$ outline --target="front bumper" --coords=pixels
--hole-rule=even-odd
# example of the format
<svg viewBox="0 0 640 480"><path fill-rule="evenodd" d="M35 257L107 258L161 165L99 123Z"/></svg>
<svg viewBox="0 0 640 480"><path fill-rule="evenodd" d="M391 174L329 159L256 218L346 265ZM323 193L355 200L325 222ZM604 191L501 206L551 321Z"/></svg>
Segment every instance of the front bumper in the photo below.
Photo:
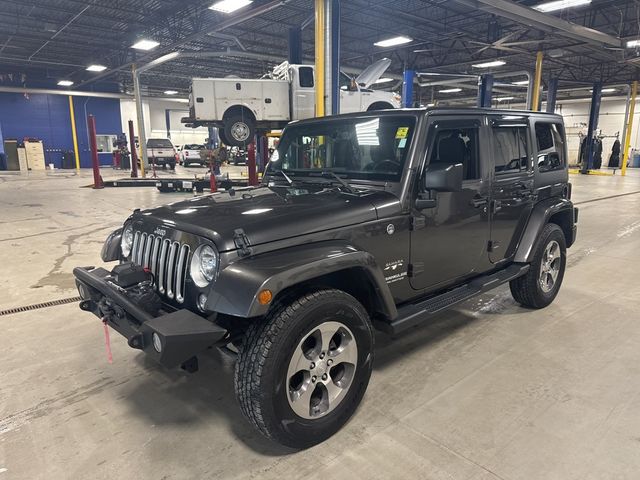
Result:
<svg viewBox="0 0 640 480"><path fill-rule="evenodd" d="M73 271L82 300L80 304L81 309L93 313L126 338L130 347L142 350L164 366L170 368L181 365L222 339L227 334L226 330L187 309L181 309L153 316L138 305L127 295L126 291L114 283L110 272L102 268L77 267ZM156 345L154 345L154 336L157 336ZM160 349L156 348L159 342Z"/></svg>

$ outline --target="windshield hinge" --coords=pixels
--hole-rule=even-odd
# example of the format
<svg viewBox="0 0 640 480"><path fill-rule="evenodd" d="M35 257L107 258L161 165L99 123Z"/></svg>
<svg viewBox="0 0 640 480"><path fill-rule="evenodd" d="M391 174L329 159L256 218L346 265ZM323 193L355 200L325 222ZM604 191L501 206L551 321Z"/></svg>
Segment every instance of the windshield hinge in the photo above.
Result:
<svg viewBox="0 0 640 480"><path fill-rule="evenodd" d="M419 216L412 216L411 219L411 230L413 231L421 229L425 227L426 225L426 217L421 215Z"/></svg>
<svg viewBox="0 0 640 480"><path fill-rule="evenodd" d="M234 230L234 235L233 239L235 245L238 250L238 256L247 256L251 254L250 243L248 238L242 228Z"/></svg>
<svg viewBox="0 0 640 480"><path fill-rule="evenodd" d="M424 262L415 262L408 265L407 274L408 277L412 278L417 276L424 272L425 268L424 267Z"/></svg>

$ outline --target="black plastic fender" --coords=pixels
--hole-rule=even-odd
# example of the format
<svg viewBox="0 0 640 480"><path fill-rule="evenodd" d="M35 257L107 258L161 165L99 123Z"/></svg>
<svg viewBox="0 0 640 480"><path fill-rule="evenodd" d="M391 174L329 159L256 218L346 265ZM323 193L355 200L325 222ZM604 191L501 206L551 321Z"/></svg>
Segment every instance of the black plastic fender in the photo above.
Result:
<svg viewBox="0 0 640 480"><path fill-rule="evenodd" d="M257 296L260 291L266 289L270 290L275 298L281 292L288 288L325 275L356 267L361 269L376 290L375 294L380 300L384 315L394 319L397 315L397 310L391 293L385 281L384 276L372 254L342 242L332 241L302 245L245 258L233 263L221 270L206 303L207 310L245 318L261 316L267 313L270 305L261 305L257 300Z"/></svg>
<svg viewBox="0 0 640 480"><path fill-rule="evenodd" d="M548 198L535 205L533 210L529 218L527 226L523 234L514 258L514 262L523 263L528 263L532 261L533 251L540 233L551 217L557 213L565 210L570 211L573 219L573 204L570 200L562 198Z"/></svg>
<svg viewBox="0 0 640 480"><path fill-rule="evenodd" d="M101 257L104 262L108 262L112 261L119 260L121 251L120 250L121 239L122 233L123 228L118 228L110 234L105 241L102 248L101 253Z"/></svg>

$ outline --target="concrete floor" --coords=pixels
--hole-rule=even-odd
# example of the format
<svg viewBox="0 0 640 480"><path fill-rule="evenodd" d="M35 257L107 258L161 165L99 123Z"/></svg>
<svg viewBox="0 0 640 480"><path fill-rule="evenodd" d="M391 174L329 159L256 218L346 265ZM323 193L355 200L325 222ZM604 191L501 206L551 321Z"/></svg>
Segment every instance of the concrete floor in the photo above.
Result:
<svg viewBox="0 0 640 480"><path fill-rule="evenodd" d="M298 454L264 441L243 418L233 396L231 361L217 352L205 357L197 375L163 371L113 334L113 365L106 363L102 325L72 304L0 317L0 480L78 478L355 479L640 479L640 296L640 193L581 204L579 239L570 252L564 285L555 303L543 311L528 311L514 304L505 286L437 318L433 323L393 339L378 335L374 371L365 400L350 423L328 442ZM134 207L145 207L182 198L184 194L160 194L154 188L92 190L80 187L91 182L88 171L78 176L66 174L20 176L0 175L0 309L76 296L71 271L74 266L99 264L100 247L108 232L119 225ZM623 193L640 192L640 175L624 177L572 177L576 203Z"/></svg>

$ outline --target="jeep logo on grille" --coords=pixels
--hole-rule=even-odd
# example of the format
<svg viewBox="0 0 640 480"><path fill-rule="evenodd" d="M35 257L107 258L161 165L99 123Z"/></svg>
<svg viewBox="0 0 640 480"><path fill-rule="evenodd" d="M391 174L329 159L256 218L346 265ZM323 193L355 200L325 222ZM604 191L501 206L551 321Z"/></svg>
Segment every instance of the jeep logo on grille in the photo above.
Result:
<svg viewBox="0 0 640 480"><path fill-rule="evenodd" d="M159 236L165 236L166 234L166 229L163 229L158 227L158 228L155 229L153 233Z"/></svg>

